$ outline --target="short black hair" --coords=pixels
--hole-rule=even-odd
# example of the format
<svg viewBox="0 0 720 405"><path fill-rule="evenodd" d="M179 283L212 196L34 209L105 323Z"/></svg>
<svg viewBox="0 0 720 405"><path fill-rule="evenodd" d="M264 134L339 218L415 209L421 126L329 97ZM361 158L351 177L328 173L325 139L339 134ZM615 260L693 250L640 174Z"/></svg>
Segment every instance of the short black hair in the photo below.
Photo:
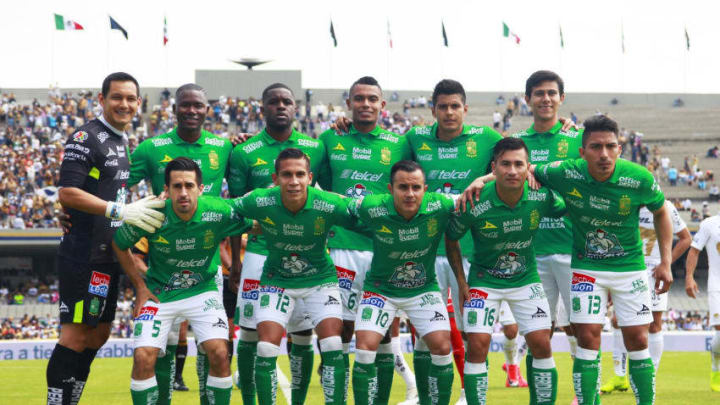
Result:
<svg viewBox="0 0 720 405"><path fill-rule="evenodd" d="M459 94L461 98L464 105L466 101L466 94L464 88L460 82L450 79L444 79L437 83L435 87L432 96L432 101L434 106L437 101L438 95L450 95Z"/></svg>
<svg viewBox="0 0 720 405"><path fill-rule="evenodd" d="M175 93L175 98L177 102L179 100L181 95L186 91L198 91L202 93L205 97L207 100L207 95L206 90L202 87L194 83L188 83L181 86L177 89Z"/></svg>
<svg viewBox="0 0 720 405"><path fill-rule="evenodd" d="M120 82L130 81L134 83L136 87L137 91L137 96L140 97L140 91L138 81L134 77L127 73L123 72L116 72L107 76L103 81L102 85L101 92L104 98L106 97L110 89L111 83L115 81Z"/></svg>
<svg viewBox="0 0 720 405"><path fill-rule="evenodd" d="M412 172L420 170L423 175L423 178L425 178L425 174L422 168L417 162L409 160L401 160L394 164L391 169L390 180L391 185L394 183L394 179L396 172L401 171L408 172Z"/></svg>
<svg viewBox="0 0 720 405"><path fill-rule="evenodd" d="M496 143L493 149L493 161L497 162L498 158L507 151L517 150L521 149L525 150L526 154L529 160L529 154L528 149L526 145L522 139L513 137L508 137L500 140Z"/></svg>
<svg viewBox="0 0 720 405"><path fill-rule="evenodd" d="M605 131L614 133L617 139L619 133L618 126L617 122L610 118L605 115L594 115L584 121L583 125L584 129L582 137L582 146L585 147L586 143L593 132Z"/></svg>
<svg viewBox="0 0 720 405"><path fill-rule="evenodd" d="M196 181L198 185L202 183L202 173L198 164L194 161L186 157L178 157L169 162L166 167L164 176L165 180L165 185L170 187L170 173L173 171L194 171L196 175Z"/></svg>
<svg viewBox="0 0 720 405"><path fill-rule="evenodd" d="M310 160L308 156L301 150L296 148L287 148L282 150L278 156L275 161L275 173L279 174L280 163L285 160L294 159L301 159L305 160L309 172L310 170Z"/></svg>
<svg viewBox="0 0 720 405"><path fill-rule="evenodd" d="M561 77L557 73L547 70L540 70L535 72L527 79L525 89L525 94L528 98L531 97L532 92L533 88L539 85L543 82L549 81L557 83L560 96L564 94L564 83Z"/></svg>
<svg viewBox="0 0 720 405"><path fill-rule="evenodd" d="M382 89L380 85L376 79L374 77L370 76L363 76L355 81L350 87L350 88L349 92L351 96L355 86L360 85L364 85L377 86L380 91L382 95Z"/></svg>
<svg viewBox="0 0 720 405"><path fill-rule="evenodd" d="M286 84L277 82L279 83L274 83L268 86L263 90L261 98L263 102L266 100L270 91L276 89L285 89L289 91L294 98L294 93Z"/></svg>

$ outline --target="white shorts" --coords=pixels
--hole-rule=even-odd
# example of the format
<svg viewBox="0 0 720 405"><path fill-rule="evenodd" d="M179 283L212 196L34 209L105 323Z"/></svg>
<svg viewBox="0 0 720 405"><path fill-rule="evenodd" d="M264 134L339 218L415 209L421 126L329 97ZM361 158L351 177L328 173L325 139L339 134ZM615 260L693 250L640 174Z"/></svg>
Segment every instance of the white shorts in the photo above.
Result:
<svg viewBox="0 0 720 405"><path fill-rule="evenodd" d="M608 293L611 294L617 322L620 327L648 324L652 322L651 301L646 270L623 272L596 271L572 269L571 294L571 307L570 322L575 323L604 324L607 310Z"/></svg>
<svg viewBox="0 0 720 405"><path fill-rule="evenodd" d="M259 290L263 266L266 260L266 256L250 252L246 252L244 258L239 291L236 308L237 319L239 326L250 329L256 329L257 322L256 315L258 310ZM293 332L307 330L313 328L312 324L304 309L304 305L300 299L296 304L288 325L288 331Z"/></svg>
<svg viewBox="0 0 720 405"><path fill-rule="evenodd" d="M570 326L569 315L563 300L559 300L557 307L557 315L556 326L562 328Z"/></svg>
<svg viewBox="0 0 720 405"><path fill-rule="evenodd" d="M407 298L393 298L370 292L363 292L358 309L358 313L355 322L355 331L373 331L384 336L391 324L398 310L403 310L416 330L419 337L423 337L427 334L436 331L450 331L449 318L446 305L443 301L442 296L439 291L434 291Z"/></svg>
<svg viewBox="0 0 720 405"><path fill-rule="evenodd" d="M499 321L502 326L508 325L515 324L517 323L514 317L509 305L507 301L503 300L501 303L499 315Z"/></svg>
<svg viewBox="0 0 720 405"><path fill-rule="evenodd" d="M342 319L342 307L339 289L335 282L312 287L292 289L285 289L269 285L261 285L259 291L260 296L256 319L258 323L266 321L273 321L294 332L301 331L295 327L294 331L289 327L290 321L301 322L306 318L302 311L298 311L296 307L298 303L304 304L304 309L307 313L307 317L311 324L311 328L316 327L319 323L328 318Z"/></svg>
<svg viewBox="0 0 720 405"><path fill-rule="evenodd" d="M448 296L451 298L453 306L457 306L460 301L457 280L446 256L436 256L435 269L439 288L445 302L448 303ZM469 273L470 263L466 257L462 257L463 268L465 273L466 279ZM462 320L459 311L454 311L457 328L462 331Z"/></svg>
<svg viewBox="0 0 720 405"><path fill-rule="evenodd" d="M720 291L708 291L709 309L709 325L714 326L720 325Z"/></svg>
<svg viewBox="0 0 720 405"><path fill-rule="evenodd" d="M158 347L164 356L168 336L177 318L187 319L192 327L197 344L212 339L221 339L228 340L229 333L228 328L228 322L222 302L222 298L217 291L210 291L185 299L158 304L149 300L141 310L140 316L135 319L133 348L144 347Z"/></svg>
<svg viewBox="0 0 720 405"><path fill-rule="evenodd" d="M524 335L533 331L551 328L550 308L541 283L535 283L513 288L500 289L484 287L470 287L470 300L464 303L463 320L465 324L465 333L481 333L492 334L495 322L499 321L501 302L506 301L517 322L520 334Z"/></svg>
<svg viewBox="0 0 720 405"><path fill-rule="evenodd" d="M569 325L569 317L563 320L558 320L557 309L558 305L558 301L561 297L564 305L569 309L570 303L570 289L571 273L570 269L571 255L565 254L555 254L551 255L546 255L536 256L537 269L550 306L550 312L552 317L552 321L556 321L560 324Z"/></svg>
<svg viewBox="0 0 720 405"><path fill-rule="evenodd" d="M365 251L342 249L330 249L330 255L337 271L338 280L342 301L342 320L355 321L358 306L358 298L362 293L365 276L370 267L373 255L371 251Z"/></svg>
<svg viewBox="0 0 720 405"><path fill-rule="evenodd" d="M654 312L662 312L667 310L668 306L668 293L656 294L654 286L655 284L655 280L653 274L653 270L659 263L652 261L646 260L646 265L648 277L649 287L651 295L651 310Z"/></svg>

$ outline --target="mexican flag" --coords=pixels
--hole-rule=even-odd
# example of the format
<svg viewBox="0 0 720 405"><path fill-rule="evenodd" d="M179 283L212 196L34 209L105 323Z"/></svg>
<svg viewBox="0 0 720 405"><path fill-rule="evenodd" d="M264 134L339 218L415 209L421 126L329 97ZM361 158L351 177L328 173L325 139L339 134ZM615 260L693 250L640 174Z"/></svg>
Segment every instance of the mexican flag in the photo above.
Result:
<svg viewBox="0 0 720 405"><path fill-rule="evenodd" d="M510 30L509 26L505 23L503 21L503 36L507 38L512 38L515 42L516 44L520 44L520 37L516 34Z"/></svg>
<svg viewBox="0 0 720 405"><path fill-rule="evenodd" d="M57 30L84 30L83 26L76 22L65 18L63 15L54 14L55 24Z"/></svg>

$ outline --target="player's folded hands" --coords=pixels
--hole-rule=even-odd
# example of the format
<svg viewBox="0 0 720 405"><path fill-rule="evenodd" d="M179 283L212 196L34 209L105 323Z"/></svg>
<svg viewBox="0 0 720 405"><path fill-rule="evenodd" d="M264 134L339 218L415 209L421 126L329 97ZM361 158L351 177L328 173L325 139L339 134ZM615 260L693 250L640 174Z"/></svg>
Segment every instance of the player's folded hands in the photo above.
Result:
<svg viewBox="0 0 720 405"><path fill-rule="evenodd" d="M157 228L161 227L165 217L164 213L154 210L157 208L163 208L165 205L165 201L154 196L149 196L135 202L126 205L122 208L121 217L125 222L138 227L153 234Z"/></svg>

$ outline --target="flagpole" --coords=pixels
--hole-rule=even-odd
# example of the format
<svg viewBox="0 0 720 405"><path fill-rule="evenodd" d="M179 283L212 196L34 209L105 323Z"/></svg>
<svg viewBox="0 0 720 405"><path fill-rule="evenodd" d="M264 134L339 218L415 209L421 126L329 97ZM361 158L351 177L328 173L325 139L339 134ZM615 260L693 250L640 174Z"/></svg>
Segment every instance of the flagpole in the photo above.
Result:
<svg viewBox="0 0 720 405"><path fill-rule="evenodd" d="M56 27L51 34L51 67L50 65L51 75L50 86L52 87L55 82L55 35L56 35L55 31L57 31L57 27Z"/></svg>
<svg viewBox="0 0 720 405"><path fill-rule="evenodd" d="M165 87L168 88L169 86L169 52L167 42L170 41L164 42L168 35L166 31L167 31L167 21L166 14L164 14L163 40L164 44L163 44L165 60Z"/></svg>
<svg viewBox="0 0 720 405"><path fill-rule="evenodd" d="M106 74L110 74L110 57L111 53L110 48L111 41L110 40L110 31L113 29L107 30L107 25L106 27L106 40L107 44L106 49ZM109 13L108 15L108 23L110 18Z"/></svg>

